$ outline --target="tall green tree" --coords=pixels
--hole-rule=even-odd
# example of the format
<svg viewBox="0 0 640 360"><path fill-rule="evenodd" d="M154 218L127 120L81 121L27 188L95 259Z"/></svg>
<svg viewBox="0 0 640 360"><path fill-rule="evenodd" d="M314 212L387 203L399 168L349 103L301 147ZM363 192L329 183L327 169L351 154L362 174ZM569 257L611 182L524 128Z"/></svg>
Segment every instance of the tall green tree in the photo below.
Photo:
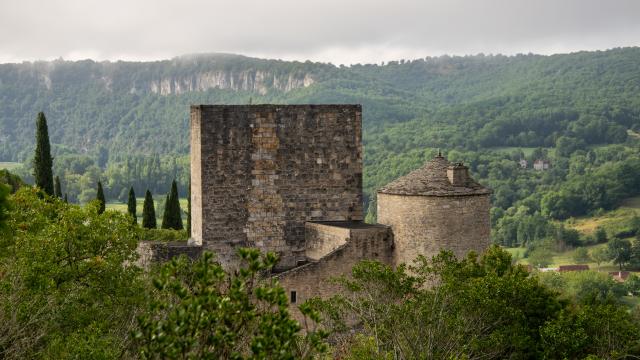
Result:
<svg viewBox="0 0 640 360"><path fill-rule="evenodd" d="M633 242L631 246L631 261L635 267L640 267L640 233L636 234L636 238Z"/></svg>
<svg viewBox="0 0 640 360"><path fill-rule="evenodd" d="M62 198L62 196L61 185L59 176L56 176L54 180L54 193L55 197Z"/></svg>
<svg viewBox="0 0 640 360"><path fill-rule="evenodd" d="M43 112L39 112L37 116L36 141L36 147L34 159L34 169L35 185L40 188L49 195L54 195L54 185L52 168L53 160L51 153L47 122Z"/></svg>
<svg viewBox="0 0 640 360"><path fill-rule="evenodd" d="M175 180L173 180L171 187L170 193L168 194L164 212L163 216L162 227L164 229L169 229L182 230L183 226L181 217L178 191L177 188L177 184Z"/></svg>
<svg viewBox="0 0 640 360"><path fill-rule="evenodd" d="M136 200L135 193L133 187L131 187L128 196L128 213L133 219L133 223L135 224L137 223L136 206Z"/></svg>
<svg viewBox="0 0 640 360"><path fill-rule="evenodd" d="M142 225L144 228L155 229L157 226L156 219L154 202L150 191L147 188L145 195L145 199L143 205L143 214Z"/></svg>
<svg viewBox="0 0 640 360"><path fill-rule="evenodd" d="M99 202L98 214L100 214L104 213L106 201L102 185L100 181L98 181L98 186L97 191L96 198Z"/></svg>
<svg viewBox="0 0 640 360"><path fill-rule="evenodd" d="M630 241L625 239L621 239L617 237L609 241L608 245L608 249L610 258L614 263L619 265L621 271L625 265L631 261L632 257L632 246Z"/></svg>

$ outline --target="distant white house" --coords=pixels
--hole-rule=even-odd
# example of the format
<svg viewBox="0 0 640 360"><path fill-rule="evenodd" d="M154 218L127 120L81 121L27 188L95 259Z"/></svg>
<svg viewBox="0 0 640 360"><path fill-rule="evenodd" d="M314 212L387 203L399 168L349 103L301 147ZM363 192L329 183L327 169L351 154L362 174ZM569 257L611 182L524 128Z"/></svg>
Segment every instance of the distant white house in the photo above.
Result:
<svg viewBox="0 0 640 360"><path fill-rule="evenodd" d="M538 159L534 161L533 168L538 171L544 171L549 169L550 167L550 163L548 160Z"/></svg>
<svg viewBox="0 0 640 360"><path fill-rule="evenodd" d="M525 159L520 159L519 164L520 167L524 169L526 169L528 166L528 161Z"/></svg>

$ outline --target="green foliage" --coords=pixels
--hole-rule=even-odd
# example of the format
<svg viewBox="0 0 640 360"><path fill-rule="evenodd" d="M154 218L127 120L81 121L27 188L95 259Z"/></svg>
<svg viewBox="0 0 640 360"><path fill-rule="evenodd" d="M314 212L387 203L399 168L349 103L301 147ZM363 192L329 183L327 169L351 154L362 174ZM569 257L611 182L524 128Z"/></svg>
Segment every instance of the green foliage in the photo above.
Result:
<svg viewBox="0 0 640 360"><path fill-rule="evenodd" d="M129 191L128 197L127 210L128 214L132 217L134 225L135 224L137 224L136 204L136 200L135 193L133 187L131 187Z"/></svg>
<svg viewBox="0 0 640 360"><path fill-rule="evenodd" d="M443 252L429 261L421 257L409 271L403 265L395 269L377 262L365 261L354 267L350 278L339 279L344 294L316 304L328 320L324 323L336 332L344 328L334 325L353 317L362 325L362 336L375 339L369 342L373 347L369 351L374 359L387 357L408 359L423 358L511 358L534 357L539 353L540 327L553 318L563 308L554 293L539 285L536 279L530 278L521 267L512 265L510 255L494 246L479 258L472 254L467 259L457 260L451 253Z"/></svg>
<svg viewBox="0 0 640 360"><path fill-rule="evenodd" d="M48 131L47 121L43 112L39 112L37 116L36 137L36 144L35 155L33 160L34 170L35 185L42 189L46 193L50 195L54 195L53 173L52 172L53 160L51 153Z"/></svg>
<svg viewBox="0 0 640 360"><path fill-rule="evenodd" d="M583 263L587 263L591 261L592 260L586 247L577 247L572 256L575 262L579 264Z"/></svg>
<svg viewBox="0 0 640 360"><path fill-rule="evenodd" d="M179 202L179 198L176 181L174 180L172 183L170 191L167 195L167 199L165 205L161 227L165 229L183 230L183 225L181 215L181 211Z"/></svg>
<svg viewBox="0 0 640 360"><path fill-rule="evenodd" d="M640 276L639 276L635 274L630 274L630 275L624 283L624 285L627 291L631 294L635 296L640 296Z"/></svg>
<svg viewBox="0 0 640 360"><path fill-rule="evenodd" d="M599 267L601 263L605 262L610 260L609 252L607 248L605 247L597 247L591 251L590 257L597 263L598 267Z"/></svg>
<svg viewBox="0 0 640 360"><path fill-rule="evenodd" d="M621 299L626 293L623 285L615 281L606 273L602 273L594 271L574 271L561 273L557 272L545 272L538 275L541 283L550 288L563 294L563 296L570 300L580 304L612 304L619 303Z"/></svg>
<svg viewBox="0 0 640 360"><path fill-rule="evenodd" d="M6 185L0 183L0 230L4 230L4 223L8 217L9 203L9 199L8 199L10 192L10 188Z"/></svg>
<svg viewBox="0 0 640 360"><path fill-rule="evenodd" d="M392 360L393 358L392 353L382 351L381 353L376 345L376 339L371 336L366 336L362 334L356 334L348 343L344 345L344 352L347 354L337 354L335 358L351 360Z"/></svg>
<svg viewBox="0 0 640 360"><path fill-rule="evenodd" d="M137 229L126 215L115 212L98 213L99 205L95 201L84 207L67 204L57 198L44 196L36 189L23 187L12 198L13 208L9 211L8 231L2 233L0 248L0 310L0 357L7 359L30 358L119 358L129 343L128 334L138 308L144 301L144 293L138 269L131 265L137 258L135 250L139 238Z"/></svg>
<svg viewBox="0 0 640 360"><path fill-rule="evenodd" d="M96 201L97 199L99 205L98 212L100 214L104 212L105 208L106 202L103 189L102 184L99 180L98 182L96 196Z"/></svg>
<svg viewBox="0 0 640 360"><path fill-rule="evenodd" d="M228 274L215 262L211 253L205 252L199 260L193 264L185 257L174 259L162 267L160 275L152 281L158 293L150 305L148 311L139 317L139 329L135 334L140 358L169 359L185 358L238 359L286 359L309 358L326 347L320 340L321 334L309 331L304 337L300 334L301 326L288 314L286 293L273 279L261 279L260 274L271 269L277 260L274 254L261 255L256 249L242 249L238 253L245 265L234 274ZM309 340L313 346L305 348L299 344Z"/></svg>
<svg viewBox="0 0 640 360"><path fill-rule="evenodd" d="M148 189L145 194L145 199L143 205L143 215L142 224L143 228L151 229L155 229L157 227L156 223L155 206L151 193Z"/></svg>
<svg viewBox="0 0 640 360"><path fill-rule="evenodd" d="M606 243L608 240L607 234L604 228L600 226L598 228L597 226L595 233L594 232L595 241L598 243Z"/></svg>
<svg viewBox="0 0 640 360"><path fill-rule="evenodd" d="M625 309L619 306L595 304L597 305L586 305L571 309L564 309L557 318L550 321L541 329L541 335L545 358L564 359L568 358L583 359L590 355L600 359L623 358L640 353L640 327L637 322L633 321Z"/></svg>
<svg viewBox="0 0 640 360"><path fill-rule="evenodd" d="M343 292L327 300L312 299L313 306L322 311L324 325L333 331L334 341L342 344L334 355L341 358L356 359L485 358L490 359L513 358L583 358L592 355L602 358L614 358L640 354L640 324L627 312L625 307L617 305L607 294L613 292L619 298L620 286L605 274L593 273L574 273L570 274L546 273L540 275L553 288L570 286L581 301L573 304L558 297L556 292L539 283L538 278L529 276L523 268L513 265L509 253L493 246L480 258L471 253L466 259L458 260L451 253L443 252L430 260L420 258L408 270L404 265L395 269L377 262L365 261L355 266L349 278L344 277L336 280ZM355 322L361 325L354 336L351 328L344 325ZM605 294L599 297L595 293Z"/></svg>
<svg viewBox="0 0 640 360"><path fill-rule="evenodd" d="M546 246L537 246L536 248L529 252L528 257L529 263L535 266L540 268L544 268L548 266L552 263L553 259L553 252Z"/></svg>
<svg viewBox="0 0 640 360"><path fill-rule="evenodd" d="M9 186L11 193L15 193L20 187L25 186L25 184L19 176L13 174L5 169L0 169L0 184L5 184Z"/></svg>
<svg viewBox="0 0 640 360"><path fill-rule="evenodd" d="M610 240L608 244L609 259L620 266L620 270L622 270L622 267L629 263L632 259L632 248L630 240L615 238Z"/></svg>
<svg viewBox="0 0 640 360"><path fill-rule="evenodd" d="M59 176L56 176L54 179L54 196L58 198L62 198L62 193L60 181Z"/></svg>

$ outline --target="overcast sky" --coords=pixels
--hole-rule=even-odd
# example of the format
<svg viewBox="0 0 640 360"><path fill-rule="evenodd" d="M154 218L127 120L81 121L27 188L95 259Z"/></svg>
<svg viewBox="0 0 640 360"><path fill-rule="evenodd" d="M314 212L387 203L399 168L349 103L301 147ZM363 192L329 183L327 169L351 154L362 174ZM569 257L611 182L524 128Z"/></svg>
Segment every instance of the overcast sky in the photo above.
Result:
<svg viewBox="0 0 640 360"><path fill-rule="evenodd" d="M61 58L74 60L89 58L100 60L142 60L165 59L184 54L212 52L224 52L272 58L321 61L342 64L409 59L446 54L535 53L547 54L640 45L640 0L312 0L40 0L0 0L0 62Z"/></svg>

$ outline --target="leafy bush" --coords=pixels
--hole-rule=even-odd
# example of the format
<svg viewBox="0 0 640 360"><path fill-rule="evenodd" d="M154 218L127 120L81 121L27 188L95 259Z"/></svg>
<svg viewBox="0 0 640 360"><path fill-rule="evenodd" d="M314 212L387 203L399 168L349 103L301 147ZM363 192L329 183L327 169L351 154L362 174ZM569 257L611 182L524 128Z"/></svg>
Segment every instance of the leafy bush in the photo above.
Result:
<svg viewBox="0 0 640 360"><path fill-rule="evenodd" d="M140 304L144 303L144 287L139 278L139 269L131 265L138 258L135 251L139 238L137 229L126 215L111 210L98 215L98 204L94 202L84 207L67 204L58 198L50 197L31 187L23 187L13 196L7 224L9 230L0 232L0 315L0 357L7 359L28 358L84 358L89 357L112 358L119 357L129 344L130 325Z"/></svg>
<svg viewBox="0 0 640 360"><path fill-rule="evenodd" d="M621 299L626 293L624 286L611 278L608 274L594 271L578 271L574 272L563 272L565 273L551 272L539 273L538 277L544 285L562 294L566 298L580 304L612 304L619 303Z"/></svg>
<svg viewBox="0 0 640 360"><path fill-rule="evenodd" d="M338 348L340 358L357 359L485 358L490 359L515 358L571 358L581 359L591 355L601 358L618 358L640 355L640 325L628 312L626 308L613 303L588 301L584 304L572 304L558 297L555 291L544 286L521 267L512 264L509 254L494 246L479 258L472 254L460 261L450 253L442 252L431 260L419 258L414 266L393 268L374 261L364 261L354 267L349 278L343 277L336 280L342 287L342 292L327 300L313 299L313 306L322 311L324 325L334 332L333 341L344 345ZM562 274L550 274L553 287L563 287L567 282ZM354 333L352 328L344 325L355 322L362 325Z"/></svg>

